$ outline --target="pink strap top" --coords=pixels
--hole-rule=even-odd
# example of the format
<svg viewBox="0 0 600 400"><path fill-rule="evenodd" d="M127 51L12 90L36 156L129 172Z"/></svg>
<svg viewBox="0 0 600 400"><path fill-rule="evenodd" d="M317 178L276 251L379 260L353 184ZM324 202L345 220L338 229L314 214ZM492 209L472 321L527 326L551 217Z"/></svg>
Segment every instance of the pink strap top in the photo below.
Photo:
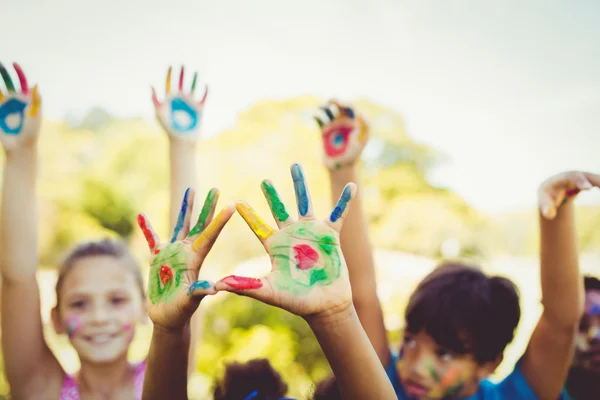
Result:
<svg viewBox="0 0 600 400"><path fill-rule="evenodd" d="M60 396L60 400L80 400L79 388L74 376L66 374L65 375ZM134 365L134 386L135 400L142 400L142 395L144 378L146 367L146 360Z"/></svg>

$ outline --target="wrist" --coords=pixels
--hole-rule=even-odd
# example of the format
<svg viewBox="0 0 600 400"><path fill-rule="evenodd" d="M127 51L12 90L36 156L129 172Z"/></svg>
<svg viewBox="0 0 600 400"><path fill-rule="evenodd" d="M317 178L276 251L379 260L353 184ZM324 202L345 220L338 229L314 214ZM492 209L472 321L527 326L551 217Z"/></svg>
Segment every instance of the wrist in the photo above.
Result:
<svg viewBox="0 0 600 400"><path fill-rule="evenodd" d="M177 135L168 135L170 147L173 149L184 151L190 150L191 148L194 152L197 145L197 139L188 137L181 137Z"/></svg>
<svg viewBox="0 0 600 400"><path fill-rule="evenodd" d="M185 325L178 327L166 327L158 324L154 324L153 329L153 335L157 337L174 340L181 339L190 338L191 329L188 321Z"/></svg>
<svg viewBox="0 0 600 400"><path fill-rule="evenodd" d="M351 164L344 165L337 167L339 168L328 169L329 174L331 180L337 180L342 181L345 183L356 180L358 175L358 168L356 162Z"/></svg>
<svg viewBox="0 0 600 400"><path fill-rule="evenodd" d="M24 143L19 147L8 149L5 148L6 157L7 161L14 161L16 162L22 160L29 162L33 159L37 158L37 143L36 141L28 143Z"/></svg>
<svg viewBox="0 0 600 400"><path fill-rule="evenodd" d="M357 318L356 310L352 302L344 304L317 314L313 314L303 317L313 330L328 329L346 325Z"/></svg>

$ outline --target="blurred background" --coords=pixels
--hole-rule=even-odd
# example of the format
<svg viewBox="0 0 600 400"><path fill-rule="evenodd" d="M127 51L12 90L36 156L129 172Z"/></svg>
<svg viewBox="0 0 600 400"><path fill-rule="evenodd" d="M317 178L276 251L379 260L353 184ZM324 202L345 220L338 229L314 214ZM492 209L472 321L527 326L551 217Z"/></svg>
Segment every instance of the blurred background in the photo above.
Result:
<svg viewBox="0 0 600 400"><path fill-rule="evenodd" d="M201 198L213 186L221 188L221 204L245 198L261 213L269 212L258 185L263 178L271 178L289 204L294 199L287 166L296 160L304 165L318 215L330 212L328 179L321 162L321 140L312 116L316 107L331 96L351 103L370 120L372 139L362 158L363 192L376 253L380 296L392 342L397 345L402 328L404 305L410 292L440 257L469 257L487 271L511 277L520 287L524 312L517 336L495 378L503 377L521 354L540 311L536 190L542 179L566 169L600 171L600 71L600 3L591 0L572 3L553 1L502 1L305 0L301 2L267 0L163 1L0 0L3 31L0 53L3 63L20 62L31 82L40 84L45 118L40 141L41 268L39 273L45 322L54 303L55 266L61 255L78 241L108 236L125 238L146 269L147 247L134 222L138 211L146 212L161 235L168 234L168 140L153 118L150 84L162 94L168 65L199 71L201 82L210 85L198 151ZM328 366L307 325L297 317L248 299L221 293L201 305L207 319L196 372L190 383L190 397L203 399L226 361L268 357L288 381L291 395L304 398L314 382L329 374ZM260 245L238 215L233 217L202 269L201 277L213 280L235 271L258 276L269 268ZM578 230L583 270L600 275L600 194L596 191L578 196ZM68 372L77 371L78 361L66 338L56 336L48 325L47 338ZM152 327L141 324L131 350L132 361L144 358L147 351ZM10 390L2 377L0 395Z"/></svg>

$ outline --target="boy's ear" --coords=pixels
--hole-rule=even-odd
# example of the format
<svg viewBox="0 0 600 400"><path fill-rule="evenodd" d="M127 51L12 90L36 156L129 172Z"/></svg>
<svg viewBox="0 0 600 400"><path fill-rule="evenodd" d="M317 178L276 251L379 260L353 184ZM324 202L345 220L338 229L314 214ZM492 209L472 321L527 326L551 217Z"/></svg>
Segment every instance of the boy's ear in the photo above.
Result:
<svg viewBox="0 0 600 400"><path fill-rule="evenodd" d="M65 333L65 330L61 321L60 318L59 312L57 306L56 306L52 308L51 313L51 318L52 324L54 329L57 334L61 334Z"/></svg>
<svg viewBox="0 0 600 400"><path fill-rule="evenodd" d="M503 360L503 354L501 353L493 360L479 365L477 376L479 380L482 380L493 374L494 372Z"/></svg>

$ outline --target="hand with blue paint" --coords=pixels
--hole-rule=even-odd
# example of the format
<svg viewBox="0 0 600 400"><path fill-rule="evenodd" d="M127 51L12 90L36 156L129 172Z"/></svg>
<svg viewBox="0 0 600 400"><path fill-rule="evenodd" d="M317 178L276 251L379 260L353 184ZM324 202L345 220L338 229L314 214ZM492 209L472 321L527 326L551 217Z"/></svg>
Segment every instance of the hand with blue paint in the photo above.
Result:
<svg viewBox="0 0 600 400"><path fill-rule="evenodd" d="M214 187L209 191L196 225L190 229L190 225L194 196L194 191L188 188L185 192L178 219L171 240L167 243L162 243L144 214L138 214L138 223L145 237L151 252L150 271L147 306L149 316L155 325L168 329L180 328L187 324L204 296L216 293L213 283L205 280L198 280L200 269L205 259L221 231L234 212L233 206L226 207L213 219L219 193Z"/></svg>
<svg viewBox="0 0 600 400"><path fill-rule="evenodd" d="M7 152L17 148L35 143L37 137L40 129L42 115L41 110L41 98L36 84L30 91L27 79L21 68L17 63L12 63L19 81L20 90L17 89L8 71L2 63L0 63L0 74L5 85L6 91L0 90L0 140Z"/></svg>
<svg viewBox="0 0 600 400"><path fill-rule="evenodd" d="M166 79L166 92L164 102L159 101L154 87L152 87L152 97L155 108L156 116L160 124L172 139L184 139L190 141L194 141L198 140L203 110L209 89L206 85L202 99L198 101L194 98L198 75L194 73L190 92L185 92L183 89L185 70L182 65L180 73L177 92L171 92L171 80L172 68L169 66Z"/></svg>
<svg viewBox="0 0 600 400"><path fill-rule="evenodd" d="M319 112L314 118L321 130L324 150L324 163L327 168L331 170L338 169L347 166L356 164L368 140L369 134L369 128L364 118L360 115L356 114L353 108L342 104L334 100L329 100L325 105L319 108Z"/></svg>
<svg viewBox="0 0 600 400"><path fill-rule="evenodd" d="M262 188L279 230L272 229L246 202L238 202L235 207L264 246L272 261L272 272L261 279L236 276L229 276L217 282L216 289L242 294L281 308L303 317L343 311L352 305L351 290L345 261L339 245L339 233L356 191L355 183L348 183L330 216L323 220L316 219L313 210L303 171L299 164L293 164L291 170L299 216L298 221L289 215L277 192L269 180L263 181Z"/></svg>

